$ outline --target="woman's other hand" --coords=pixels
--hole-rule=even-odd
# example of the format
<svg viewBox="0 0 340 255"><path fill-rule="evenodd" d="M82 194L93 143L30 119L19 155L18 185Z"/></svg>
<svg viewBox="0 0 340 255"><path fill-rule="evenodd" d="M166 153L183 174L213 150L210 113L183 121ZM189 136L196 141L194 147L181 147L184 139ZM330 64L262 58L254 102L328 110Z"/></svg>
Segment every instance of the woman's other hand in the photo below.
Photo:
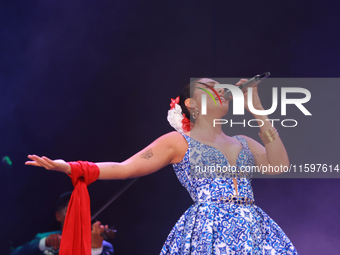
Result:
<svg viewBox="0 0 340 255"><path fill-rule="evenodd" d="M33 161L27 161L26 160L25 165L29 165L34 166L43 167L48 170L51 170L63 172L67 174L71 174L71 169L70 165L63 160L52 160L44 156L42 157L40 157L36 155L28 155L28 158L32 160Z"/></svg>

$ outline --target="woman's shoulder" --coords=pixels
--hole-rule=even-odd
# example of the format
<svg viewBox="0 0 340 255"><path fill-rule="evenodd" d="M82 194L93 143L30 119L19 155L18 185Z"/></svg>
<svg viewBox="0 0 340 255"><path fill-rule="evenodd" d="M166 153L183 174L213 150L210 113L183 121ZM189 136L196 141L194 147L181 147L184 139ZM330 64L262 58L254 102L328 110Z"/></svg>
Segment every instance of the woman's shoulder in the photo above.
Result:
<svg viewBox="0 0 340 255"><path fill-rule="evenodd" d="M163 137L174 139L182 139L184 138L183 134L179 133L181 132L174 131L170 131L172 132L167 133L162 136ZM184 134L187 136L190 136L186 134L188 133L186 133Z"/></svg>
<svg viewBox="0 0 340 255"><path fill-rule="evenodd" d="M172 131L162 136L162 139L164 139L164 141L174 152L175 157L172 163L177 163L181 161L186 153L189 145L187 139L180 133L176 131Z"/></svg>
<svg viewBox="0 0 340 255"><path fill-rule="evenodd" d="M172 131L172 132L167 133L161 136L159 139L160 140L164 143L168 143L167 144L172 146L173 147L187 147L188 143L187 140L184 135L176 131ZM184 134L187 136L189 135Z"/></svg>

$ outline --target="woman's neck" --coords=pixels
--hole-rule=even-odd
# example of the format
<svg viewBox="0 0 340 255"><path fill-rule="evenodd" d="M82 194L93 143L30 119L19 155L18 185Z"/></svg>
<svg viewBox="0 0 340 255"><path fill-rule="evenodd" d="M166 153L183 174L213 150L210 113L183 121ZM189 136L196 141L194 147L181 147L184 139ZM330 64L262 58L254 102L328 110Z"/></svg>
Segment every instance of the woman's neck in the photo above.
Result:
<svg viewBox="0 0 340 255"><path fill-rule="evenodd" d="M214 125L213 119L209 118L205 118L201 116L197 119L193 128L192 131L197 134L204 133L205 135L214 136L218 136L222 134L224 134L222 130L222 126L220 124Z"/></svg>

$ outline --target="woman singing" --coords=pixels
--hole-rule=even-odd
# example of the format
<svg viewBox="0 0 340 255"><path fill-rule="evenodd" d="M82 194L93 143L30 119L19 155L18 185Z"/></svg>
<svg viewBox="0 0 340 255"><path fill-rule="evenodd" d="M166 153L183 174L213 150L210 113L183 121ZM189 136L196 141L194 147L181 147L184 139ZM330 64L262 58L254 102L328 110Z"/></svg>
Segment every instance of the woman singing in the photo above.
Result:
<svg viewBox="0 0 340 255"><path fill-rule="evenodd" d="M147 175L159 170L171 163L179 180L187 190L192 198L194 203L180 218L171 231L162 249L160 254L250 254L254 255L267 254L298 254L291 242L279 226L261 209L255 205L251 182L252 175L251 171L241 171L255 166L289 166L289 160L284 146L276 130L269 121L265 121L269 117L260 115L254 115L260 126L260 136L265 146L246 136L242 135L231 137L225 134L222 130L221 125L213 125L213 119L221 119L228 111L229 103L224 97L224 89L215 88L216 81L206 78L202 78L188 84L177 99L172 99L171 108L168 115L169 122L177 131L163 135L144 149L125 161L120 163L111 162L101 163L96 163L99 169L99 179L127 179ZM28 155L31 160L25 163L29 165L40 166L50 170L60 171L71 175L71 165L61 160L52 161L46 157L39 157L35 155ZM201 97L208 91L215 96L216 100L221 102L216 104L210 96L206 96L207 114L201 115ZM253 107L258 110L263 110L255 85L252 94ZM245 93L245 108L249 111L247 103L247 93ZM235 85L240 85L248 80L242 79Z"/></svg>

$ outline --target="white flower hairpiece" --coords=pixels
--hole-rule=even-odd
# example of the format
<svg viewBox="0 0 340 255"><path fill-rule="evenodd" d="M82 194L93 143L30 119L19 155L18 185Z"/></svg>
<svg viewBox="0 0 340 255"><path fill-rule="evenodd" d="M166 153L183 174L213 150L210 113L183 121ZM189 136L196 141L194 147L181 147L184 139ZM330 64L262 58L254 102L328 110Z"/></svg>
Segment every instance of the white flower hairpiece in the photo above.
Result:
<svg viewBox="0 0 340 255"><path fill-rule="evenodd" d="M183 133L183 130L182 125L183 127L182 121L184 118L182 114L182 110L180 106L181 105L175 104L175 106L174 108L169 110L168 113L167 119L171 126L176 130L181 133Z"/></svg>
<svg viewBox="0 0 340 255"><path fill-rule="evenodd" d="M179 102L179 97L175 98L177 99L171 99L171 103L170 105L171 107L168 113L167 119L171 126L177 131L181 133L187 132L190 131L191 127L191 124L189 119L182 113L182 109L180 105L178 104Z"/></svg>

